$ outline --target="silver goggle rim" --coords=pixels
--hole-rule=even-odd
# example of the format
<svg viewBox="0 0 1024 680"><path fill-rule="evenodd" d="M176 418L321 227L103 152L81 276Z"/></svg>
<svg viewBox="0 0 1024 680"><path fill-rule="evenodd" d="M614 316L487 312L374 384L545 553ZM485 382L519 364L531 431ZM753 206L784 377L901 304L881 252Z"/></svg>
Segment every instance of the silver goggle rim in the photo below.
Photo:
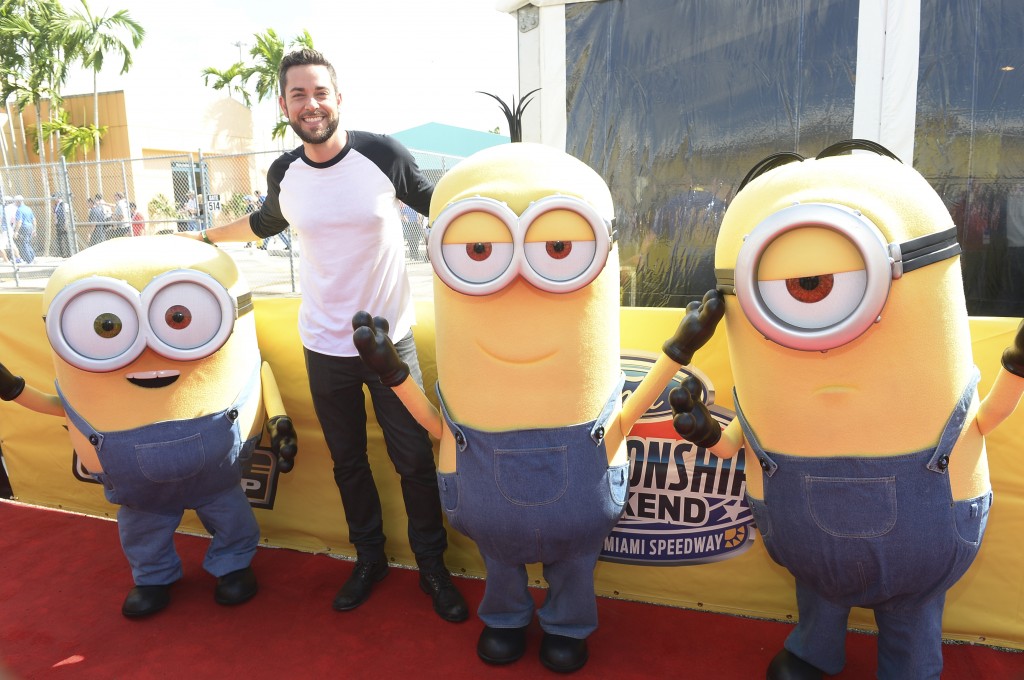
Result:
<svg viewBox="0 0 1024 680"><path fill-rule="evenodd" d="M951 230L900 244L887 244L879 229L859 211L833 204L797 204L778 211L760 222L745 239L737 256L734 292L736 296L747 319L766 338L788 348L804 351L824 351L842 346L856 339L877 321L888 298L891 282L914 268L957 255L960 251ZM804 227L827 228L839 233L853 243L865 264L866 277L865 292L858 307L841 321L821 329L802 328L781 320L770 310L761 297L757 274L761 259L768 247L784 233ZM904 257L909 245L927 241L926 254L911 266L905 266Z"/></svg>
<svg viewBox="0 0 1024 680"><path fill-rule="evenodd" d="M66 362L79 369L91 372L110 372L127 366L139 357L147 346L165 358L177 361L189 361L205 358L220 349L231 335L236 319L252 309L251 297L247 294L236 299L218 282L208 275L194 270L174 270L157 276L140 292L123 280L100 276L95 276L70 283L59 292L50 303L44 322L48 338L53 349ZM62 319L65 308L81 294L98 290L113 293L127 302L135 312L139 323L139 330L132 344L116 356L103 359L95 359L83 356L69 345L62 330ZM221 323L210 340L195 348L178 348L165 343L152 330L148 314L153 298L167 286L179 282L187 282L201 286L210 292L221 307Z"/></svg>
<svg viewBox="0 0 1024 680"><path fill-rule="evenodd" d="M553 293L568 293L584 287L594 280L604 268L611 246L613 235L609 221L601 217L589 203L573 197L560 195L541 198L531 203L519 216L504 203L491 198L478 196L459 200L446 207L434 220L427 245L431 263L439 279L456 292L477 296L489 295L502 289L520 275L538 289ZM543 277L530 266L525 253L525 235L533 221L542 215L556 209L569 210L583 217L592 228L596 241L594 258L586 269L575 277L564 280L554 280ZM458 218L471 212L482 212L490 214L502 221L512 233L514 252L507 268L493 279L479 283L470 282L458 277L448 266L442 252L444 234L448 226Z"/></svg>

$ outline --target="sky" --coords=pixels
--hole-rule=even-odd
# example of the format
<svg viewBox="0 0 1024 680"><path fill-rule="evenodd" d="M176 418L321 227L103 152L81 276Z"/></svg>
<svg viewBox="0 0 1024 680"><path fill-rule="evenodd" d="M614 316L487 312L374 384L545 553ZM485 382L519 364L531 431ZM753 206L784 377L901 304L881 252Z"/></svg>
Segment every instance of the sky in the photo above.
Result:
<svg viewBox="0 0 1024 680"><path fill-rule="evenodd" d="M342 128L394 133L432 121L486 132L498 126L507 135L507 124L497 102L476 91L492 92L507 101L517 96L517 28L515 16L496 10L497 0L337 0L310 4L276 0L89 0L89 7L95 16L124 10L147 31L141 47L133 53L134 64L128 74L120 75L121 59L110 54L96 82L100 91L124 90L127 97L148 96L155 104L187 106L227 95L203 84L202 70L208 66L223 70L239 60L239 49L247 60L255 35L272 28L286 44L307 29L315 45L335 66L343 99L340 115ZM63 92L66 96L93 92L92 72L74 68ZM254 123L271 126L277 111L276 99L254 105ZM63 0L68 11L80 8L79 0Z"/></svg>

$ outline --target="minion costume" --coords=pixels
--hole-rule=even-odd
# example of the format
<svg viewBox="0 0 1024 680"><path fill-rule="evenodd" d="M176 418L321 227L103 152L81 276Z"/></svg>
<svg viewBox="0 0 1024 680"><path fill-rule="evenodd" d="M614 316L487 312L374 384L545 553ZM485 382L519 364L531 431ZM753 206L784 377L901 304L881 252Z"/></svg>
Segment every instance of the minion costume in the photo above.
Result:
<svg viewBox="0 0 1024 680"><path fill-rule="evenodd" d="M174 548L173 536L186 509L193 509L212 538L202 566L217 578L248 567L259 543L260 530L241 484L242 464L249 459L260 438L260 434L243 441L238 423L239 412L259 399L259 365L255 365L245 389L231 405L215 413L191 419L161 422L126 431L102 432L93 427L70 405L57 384L57 391L69 420L92 444L104 472L92 474L103 486L107 501L119 505L117 518L121 544L132 570L133 581L139 586L159 586L177 581L182 577L182 564Z"/></svg>
<svg viewBox="0 0 1024 680"><path fill-rule="evenodd" d="M393 389L421 425L441 442L437 477L443 506L453 527L474 539L488 569L485 593L477 613L485 625L477 644L477 655L488 664L509 664L523 656L535 605L528 589L527 564L541 562L549 588L538 616L543 635L539 655L543 666L561 673L581 669L588 660L587 638L598 626L593 571L604 540L621 515L629 487L625 435L692 354L710 338L725 307L716 291L692 304L658 361L627 401L623 401L619 340L619 266L611 223L613 212L610 191L602 178L579 160L547 146L518 142L482 150L459 163L439 181L433 193L428 251L435 275L434 294L439 411L416 384L394 349L385 319L362 312L353 317L354 341L362 359Z"/></svg>
<svg viewBox="0 0 1024 680"><path fill-rule="evenodd" d="M716 272L725 302L737 417L724 431L683 388L670 395L677 432L725 458L745 447L748 501L770 557L793 573L800 620L768 667L768 679L807 679L840 672L844 665L847 622L851 606L872 608L878 628L878 677L883 680L938 679L942 670L941 625L946 591L966 572L980 548L992 499L984 437L1017 406L1024 386L1024 324L1003 356L1003 368L988 396L979 398L954 225L943 203L925 179L875 142L847 139L808 159L788 152L767 157L749 172L725 215L716 246Z"/></svg>
<svg viewBox="0 0 1024 680"><path fill-rule="evenodd" d="M297 448L294 428L284 409L272 370L259 356L250 291L230 256L209 245L171 235L111 239L74 255L52 273L43 296L46 335L53 350L57 395L40 392L0 365L0 397L38 412L65 417L72 443L84 467L103 485L106 498L118 506L118 529L135 585L124 601L121 613L130 618L146 617L168 606L170 586L183 576L172 538L185 509L194 509L212 538L203 567L218 579L213 598L222 605L242 604L256 594L258 586L251 564L261 532L241 485L241 469L261 437L265 417L280 471L290 471Z"/></svg>
<svg viewBox="0 0 1024 680"><path fill-rule="evenodd" d="M442 503L451 526L476 541L487 568L487 586L477 614L491 628L517 629L526 627L532 619L534 603L527 587L526 563L542 563L544 576L550 586L547 599L537 613L543 629L550 633L583 640L597 628L598 615L594 593L594 570L604 540L617 523L623 511L629 485L628 463L610 466L603 436L620 398L623 383L621 379L596 420L566 427L490 433L453 422L437 389L447 427L455 436L459 461L458 472L438 473Z"/></svg>

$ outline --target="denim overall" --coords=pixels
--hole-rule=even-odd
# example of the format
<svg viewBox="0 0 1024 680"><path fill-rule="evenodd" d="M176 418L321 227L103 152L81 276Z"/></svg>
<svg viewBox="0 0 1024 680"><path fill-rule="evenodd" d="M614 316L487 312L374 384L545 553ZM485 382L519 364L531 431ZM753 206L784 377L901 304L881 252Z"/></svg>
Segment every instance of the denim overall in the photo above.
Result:
<svg viewBox="0 0 1024 680"><path fill-rule="evenodd" d="M604 541L623 512L628 486L628 464L609 467L604 441L605 428L620 398L623 382L621 377L598 418L588 423L556 428L486 432L456 424L449 415L438 384L437 390L444 417L457 443L458 469L453 473L437 472L442 504L452 526L475 541L485 562L487 573L484 595L477 612L483 622L492 628L521 628L531 623L535 603L529 591L526 564L540 562L549 587L546 599L537 616L544 631L583 640L598 627L593 572Z"/></svg>
<svg viewBox="0 0 1024 680"><path fill-rule="evenodd" d="M800 622L786 639L785 649L829 674L838 674L845 664L845 641L849 610L854 606L873 609L878 629L878 678L903 680L939 678L942 667L942 617L946 591L968 570L980 547L992 498L991 492L977 498L954 502L947 473L950 456L963 427L979 378L977 368L946 423L936 448L909 454L880 457L804 457L765 452L744 415L734 391L736 410L748 445L757 456L764 474L764 501L746 496L770 557L794 575Z"/></svg>
<svg viewBox="0 0 1024 680"><path fill-rule="evenodd" d="M136 585L167 585L182 578L181 562L174 548L173 536L185 509L194 509L212 539L204 560L204 569L218 577L248 566L257 548L260 530L241 484L241 461L249 459L261 435L242 442L237 420L240 408L259 395L259 362L248 384L230 407L195 419L159 422L126 431L99 432L74 410L57 387L68 418L91 442L105 471L92 476L103 485L107 500L119 506L117 518L121 543Z"/></svg>

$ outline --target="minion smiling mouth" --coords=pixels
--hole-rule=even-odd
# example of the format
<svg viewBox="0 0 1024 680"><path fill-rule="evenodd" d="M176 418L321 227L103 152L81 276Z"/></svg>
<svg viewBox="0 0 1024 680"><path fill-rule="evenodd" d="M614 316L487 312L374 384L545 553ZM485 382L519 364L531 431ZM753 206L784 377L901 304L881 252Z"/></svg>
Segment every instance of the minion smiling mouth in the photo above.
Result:
<svg viewBox="0 0 1024 680"><path fill-rule="evenodd" d="M529 357L514 357L500 356L478 344L482 352L489 357L503 363L518 365L534 364L543 362L559 353L557 349L552 350L542 355Z"/></svg>
<svg viewBox="0 0 1024 680"><path fill-rule="evenodd" d="M126 376L127 380L134 385L145 388L159 388L168 386L172 384L178 379L180 372L176 370L157 370L131 373Z"/></svg>

